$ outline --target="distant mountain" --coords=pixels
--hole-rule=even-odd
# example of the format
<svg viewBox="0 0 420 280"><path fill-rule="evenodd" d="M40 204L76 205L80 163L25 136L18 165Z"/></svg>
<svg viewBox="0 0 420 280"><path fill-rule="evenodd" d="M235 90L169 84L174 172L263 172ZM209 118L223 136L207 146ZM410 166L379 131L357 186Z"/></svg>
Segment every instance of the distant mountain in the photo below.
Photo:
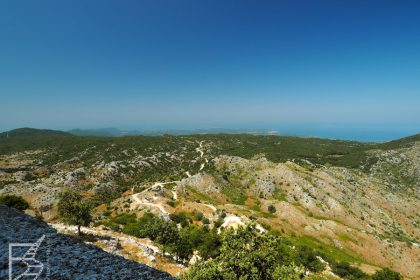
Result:
<svg viewBox="0 0 420 280"><path fill-rule="evenodd" d="M96 136L109 137L113 137L120 136L122 132L118 129L114 128L104 128L100 129L73 129L68 131L68 133L79 136Z"/></svg>
<svg viewBox="0 0 420 280"><path fill-rule="evenodd" d="M406 144L410 144L411 143L420 141L420 133L418 134L417 134L402 138L398 139L383 143L384 146L390 146L391 148L398 147L402 146Z"/></svg>
<svg viewBox="0 0 420 280"><path fill-rule="evenodd" d="M99 136L108 137L131 136L135 136L139 135L148 136L159 136L167 134L170 135L183 135L206 134L242 134L265 135L276 135L279 133L276 131L265 129L230 129L220 128L198 129L161 129L139 130L122 130L115 128L103 128L101 129L73 129L67 132L74 135L83 136Z"/></svg>
<svg viewBox="0 0 420 280"><path fill-rule="evenodd" d="M5 132L0 133L0 155L12 151L21 151L33 149L40 149L49 147L65 143L71 144L73 142L71 140L78 137L71 134L61 131L43 129L25 128L20 128Z"/></svg>
<svg viewBox="0 0 420 280"><path fill-rule="evenodd" d="M0 139L9 138L23 138L33 136L70 136L71 134L61 131L44 129L24 128L20 128L1 133L0 134Z"/></svg>

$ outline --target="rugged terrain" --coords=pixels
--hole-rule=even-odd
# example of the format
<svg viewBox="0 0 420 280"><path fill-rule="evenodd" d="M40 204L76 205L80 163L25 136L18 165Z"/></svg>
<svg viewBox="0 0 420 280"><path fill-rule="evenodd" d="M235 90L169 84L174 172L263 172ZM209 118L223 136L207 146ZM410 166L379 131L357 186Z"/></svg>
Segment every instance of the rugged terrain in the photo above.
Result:
<svg viewBox="0 0 420 280"><path fill-rule="evenodd" d="M420 203L420 135L385 143L366 143L310 138L240 135L203 135L147 137L143 136L110 138L102 137L82 137L54 131L21 129L0 134L0 194L12 193L24 197L32 206L29 214L40 216L61 231L68 233L72 229L59 224L56 208L57 194L66 187L76 189L97 203L95 222L89 230L96 236L107 236L113 240L123 240L118 253L127 258L163 269L175 275L186 268L187 264L178 264L150 241L127 236L117 231L101 228L108 218L124 213L134 213L138 218L148 211L169 220L172 214L201 212L210 226L222 228L256 221L261 230L275 230L299 243L305 244L341 260L348 261L370 274L380 267L389 267L413 279L420 278ZM220 213L227 213L221 222ZM96 243L105 249L109 245ZM194 222L203 226L203 220Z"/></svg>
<svg viewBox="0 0 420 280"><path fill-rule="evenodd" d="M42 269L38 269L40 279L173 279L169 274L124 258L115 254L108 253L91 244L87 244L79 239L66 235L59 234L56 230L44 222L38 220L24 214L19 211L0 205L0 237L2 242L0 244L0 264L2 264L1 271L6 273L2 275L8 274L7 264L8 264L8 243L34 243L44 236L36 253L36 259L44 264ZM20 267L18 262L12 271L14 278L25 271L26 267ZM22 254L17 254L13 256L19 256Z"/></svg>

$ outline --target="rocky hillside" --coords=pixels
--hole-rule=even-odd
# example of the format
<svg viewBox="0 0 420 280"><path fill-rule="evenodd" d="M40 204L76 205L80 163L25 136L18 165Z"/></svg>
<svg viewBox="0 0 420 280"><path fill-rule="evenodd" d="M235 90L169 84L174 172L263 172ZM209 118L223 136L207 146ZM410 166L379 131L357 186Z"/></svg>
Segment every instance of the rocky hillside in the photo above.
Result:
<svg viewBox="0 0 420 280"><path fill-rule="evenodd" d="M35 259L41 262L43 266L39 279L173 279L169 274L152 268L146 265L127 260L117 255L108 253L95 246L87 244L74 237L66 235L58 234L55 229L43 222L26 215L16 210L0 205L0 259L1 269L4 277L8 270L8 243L34 243L43 236L45 237L40 244ZM13 275L17 276L25 271L26 267L22 263L16 262L13 267ZM13 256L19 256L25 252L21 250Z"/></svg>
<svg viewBox="0 0 420 280"><path fill-rule="evenodd" d="M0 134L0 194L17 194L29 201L31 208L28 213L42 216L47 221L55 223L57 218L56 205L58 193L68 187L80 192L96 206L94 226L103 225L120 235L126 224L115 222L126 214L134 219L142 217L146 213L153 213L167 221L172 220L180 229L188 223L219 231L224 228L255 222L260 229L274 232L292 239L295 243L310 246L326 256L353 264L370 274L381 267L389 267L413 279L420 277L420 229L420 135L385 143L366 143L309 138L241 135L200 135L147 137L143 136L115 138L97 137L81 137L53 131L33 131L26 129ZM159 259L151 265L160 268L168 268ZM190 262L201 257L195 253ZM139 259L127 254L126 258Z"/></svg>
<svg viewBox="0 0 420 280"><path fill-rule="evenodd" d="M243 203L222 206L231 212L254 217L263 224L268 224L273 228L303 237L308 236L341 249L354 257L379 266L388 266L404 271L406 275L418 276L420 266L415 260L420 259L419 241L420 233L418 225L420 209L418 192L412 190L405 192L394 192L386 186L385 182L375 177L361 172L340 167L317 166L309 164L301 165L291 162L275 164L262 157L250 160L234 157L224 156L216 159L216 170L220 172L219 178L225 181L221 184L226 190L221 189L220 193L229 199L232 193L227 190L233 187L242 191L236 195L243 198ZM268 205L274 205L277 210L275 216L267 215ZM203 187L200 183L191 186L205 193L210 189ZM214 181L218 180L216 175Z"/></svg>

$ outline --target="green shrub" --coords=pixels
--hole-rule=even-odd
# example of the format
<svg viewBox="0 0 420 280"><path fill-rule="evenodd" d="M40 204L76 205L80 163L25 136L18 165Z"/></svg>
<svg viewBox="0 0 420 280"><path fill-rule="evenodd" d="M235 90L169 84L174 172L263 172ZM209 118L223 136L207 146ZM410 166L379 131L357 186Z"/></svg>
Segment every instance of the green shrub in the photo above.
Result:
<svg viewBox="0 0 420 280"><path fill-rule="evenodd" d="M224 220L224 219L219 216L218 218L214 223L214 227L217 228L218 228L223 224Z"/></svg>
<svg viewBox="0 0 420 280"><path fill-rule="evenodd" d="M332 271L337 275L345 279L368 279L368 275L361 271L360 269L350 266L350 264L346 262L341 262L339 263L330 263L331 265Z"/></svg>
<svg viewBox="0 0 420 280"><path fill-rule="evenodd" d="M318 259L317 254L314 250L306 246L300 246L297 250L296 263L302 265L310 270L310 271L315 272L320 272L324 270L325 266L322 262Z"/></svg>
<svg viewBox="0 0 420 280"><path fill-rule="evenodd" d="M174 207L176 206L176 202L175 201L171 199L172 200L168 200L167 203L169 206Z"/></svg>
<svg viewBox="0 0 420 280"><path fill-rule="evenodd" d="M268 207L268 211L272 214L274 214L276 211L276 209L274 205L270 204Z"/></svg>
<svg viewBox="0 0 420 280"><path fill-rule="evenodd" d="M386 268L383 269L376 272L372 276L372 280L402 280L403 278L399 273Z"/></svg>
<svg viewBox="0 0 420 280"><path fill-rule="evenodd" d="M0 196L0 204L4 204L9 207L17 209L21 211L23 211L29 208L29 203L21 197L20 196L12 195L6 194L8 195L4 195Z"/></svg>
<svg viewBox="0 0 420 280"><path fill-rule="evenodd" d="M188 226L189 223L189 219L186 213L184 212L179 212L171 214L170 215L170 219L174 222L178 224L181 224L182 227Z"/></svg>
<svg viewBox="0 0 420 280"><path fill-rule="evenodd" d="M261 208L259 204L256 204L252 206L251 209L257 212L261 211Z"/></svg>
<svg viewBox="0 0 420 280"><path fill-rule="evenodd" d="M193 214L193 219L196 221L201 221L204 217L203 213L199 211L194 211Z"/></svg>
<svg viewBox="0 0 420 280"><path fill-rule="evenodd" d="M135 223L137 219L135 214L133 213L123 213L119 215L118 215L113 218L112 217L112 221L118 224L125 225L126 225L130 223Z"/></svg>

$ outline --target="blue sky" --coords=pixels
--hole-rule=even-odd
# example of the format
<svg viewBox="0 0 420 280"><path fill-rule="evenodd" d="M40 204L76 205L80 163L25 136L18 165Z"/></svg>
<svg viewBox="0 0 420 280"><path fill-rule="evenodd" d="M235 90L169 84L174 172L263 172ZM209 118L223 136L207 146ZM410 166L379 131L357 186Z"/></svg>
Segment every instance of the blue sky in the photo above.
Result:
<svg viewBox="0 0 420 280"><path fill-rule="evenodd" d="M420 1L303 1L197 1L162 1L158 0L142 1L47 1L43 0L33 1L14 0L0 2L0 131L24 126L59 129L113 127L137 129L160 128L199 128L214 127L273 128L281 132L344 138L352 131L363 134L376 133L385 138L420 133Z"/></svg>

